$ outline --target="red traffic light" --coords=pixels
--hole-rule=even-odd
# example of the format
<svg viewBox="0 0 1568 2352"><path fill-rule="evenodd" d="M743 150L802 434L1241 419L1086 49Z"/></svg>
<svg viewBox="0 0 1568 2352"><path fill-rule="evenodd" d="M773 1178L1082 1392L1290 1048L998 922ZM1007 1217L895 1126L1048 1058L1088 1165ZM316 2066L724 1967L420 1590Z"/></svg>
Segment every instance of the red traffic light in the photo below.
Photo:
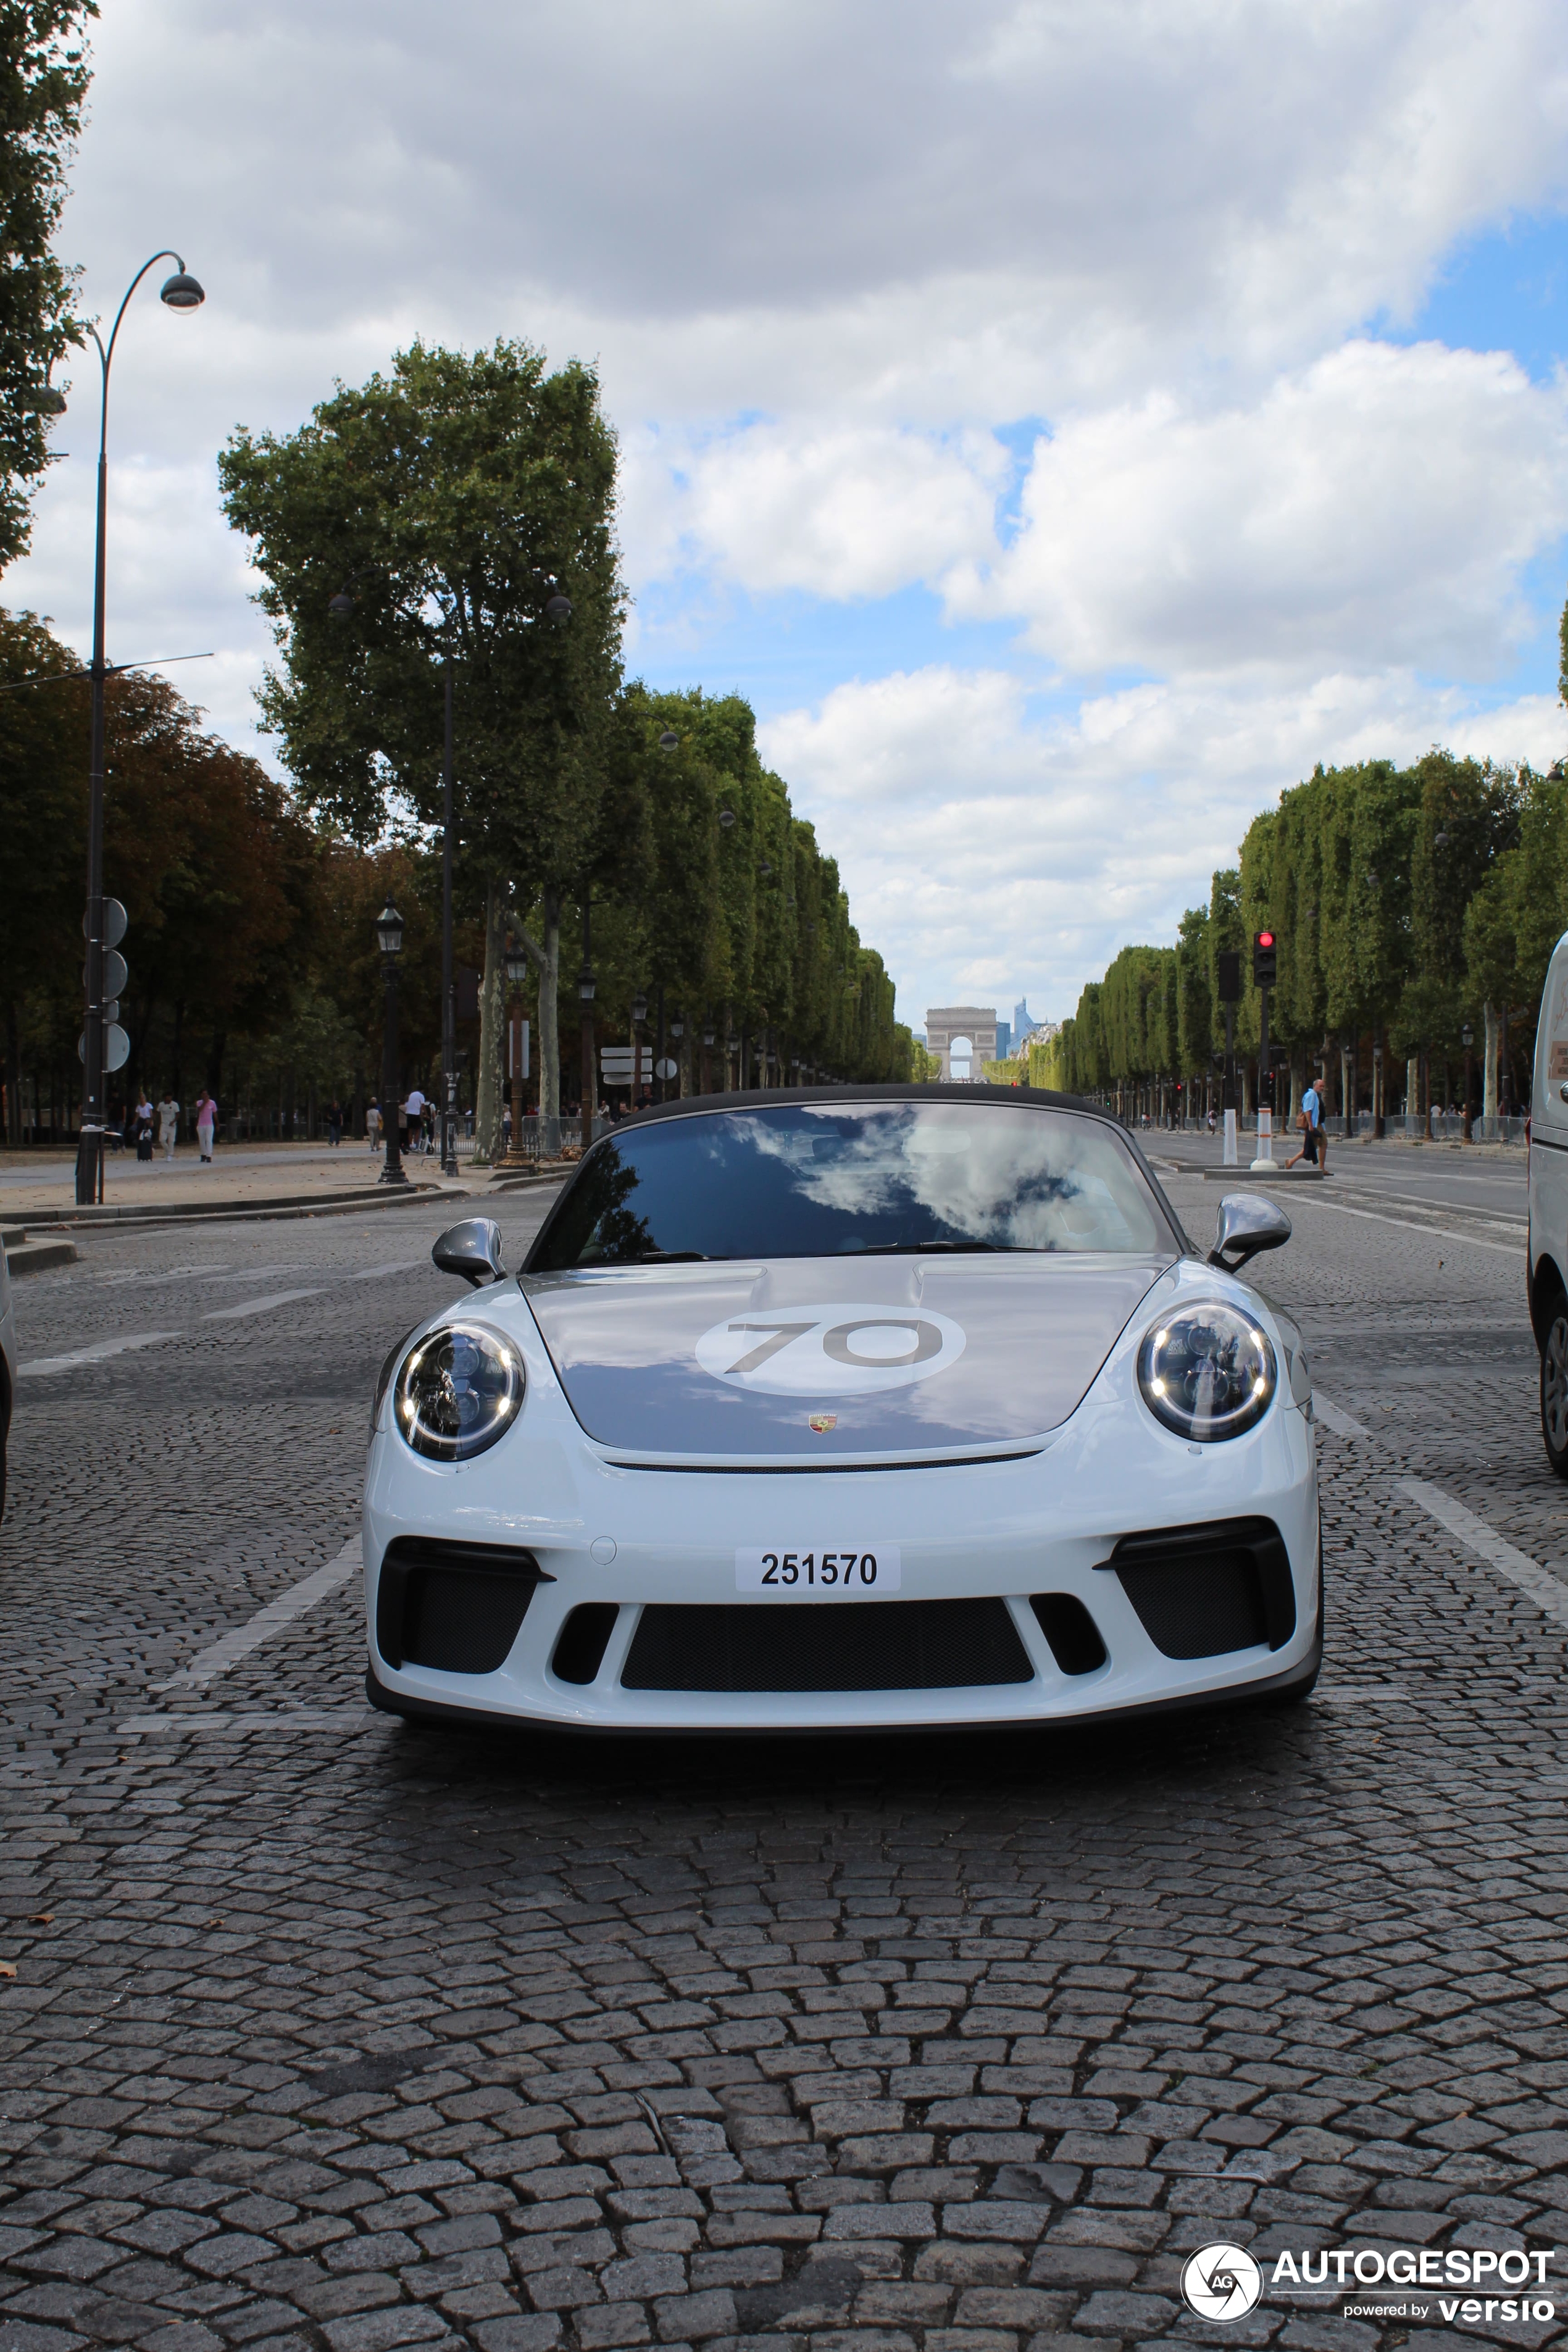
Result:
<svg viewBox="0 0 1568 2352"><path fill-rule="evenodd" d="M1274 935L1271 931L1265 930L1258 934L1257 942L1259 947L1267 949L1273 947L1275 943Z"/></svg>

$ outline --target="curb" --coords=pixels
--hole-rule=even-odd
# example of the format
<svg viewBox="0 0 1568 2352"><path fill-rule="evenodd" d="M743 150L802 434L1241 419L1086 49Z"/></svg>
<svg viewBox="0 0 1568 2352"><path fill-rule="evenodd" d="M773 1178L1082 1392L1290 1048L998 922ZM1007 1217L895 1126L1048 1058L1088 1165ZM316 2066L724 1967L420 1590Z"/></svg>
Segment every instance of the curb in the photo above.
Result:
<svg viewBox="0 0 1568 2352"><path fill-rule="evenodd" d="M20 1238L15 1244L7 1244L5 1252L6 1273L14 1279L76 1262L79 1254L74 1243L66 1239L34 1241Z"/></svg>
<svg viewBox="0 0 1568 2352"><path fill-rule="evenodd" d="M346 1196L324 1196L249 1203L150 1204L131 1210L68 1212L28 1220L28 1230L61 1234L124 1234L199 1224L259 1221L283 1221L437 1203L440 1200L469 1198L467 1188L423 1186L373 1191Z"/></svg>
<svg viewBox="0 0 1568 2352"><path fill-rule="evenodd" d="M1320 1168L1303 1166L1297 1169L1288 1169L1277 1163L1270 1171L1255 1170L1249 1165L1228 1168L1205 1168L1203 1171L1203 1181L1245 1185L1249 1178L1254 1188L1274 1182L1294 1185L1304 1182L1320 1183L1325 1181L1325 1171Z"/></svg>

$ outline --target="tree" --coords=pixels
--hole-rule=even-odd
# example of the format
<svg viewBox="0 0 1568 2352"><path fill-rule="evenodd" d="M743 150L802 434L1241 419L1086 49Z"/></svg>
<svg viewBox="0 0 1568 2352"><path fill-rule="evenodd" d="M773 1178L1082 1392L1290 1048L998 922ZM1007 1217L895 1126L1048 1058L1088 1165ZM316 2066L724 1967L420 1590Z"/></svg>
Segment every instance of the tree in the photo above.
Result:
<svg viewBox="0 0 1568 2352"><path fill-rule="evenodd" d="M5 1011L6 1141L20 1145L24 1005L47 976L58 977L60 942L79 939L85 853L87 692L79 660L36 616L0 614L0 679L12 689L0 692L0 828L12 874L25 878L25 887L11 890L0 934L0 1000Z"/></svg>
<svg viewBox="0 0 1568 2352"><path fill-rule="evenodd" d="M0 570L26 551L30 533L29 495L49 463L47 410L41 403L52 368L83 335L69 309L79 272L61 262L50 248L67 192L66 173L79 132L89 71L82 39L85 20L99 14L94 0L0 0L0 248L5 264L0 271Z"/></svg>
<svg viewBox="0 0 1568 2352"><path fill-rule="evenodd" d="M226 515L251 541L282 662L261 690L264 724L278 735L304 803L363 844L379 839L391 815L432 825L439 811L444 650L452 652L466 888L488 904L481 1081L497 1068L502 899L510 881L520 909L542 906L542 939L526 938L540 975L540 1043L547 1112L558 1110L557 998L561 902L607 855L601 820L607 730L616 685L623 597L612 538L616 450L593 371L574 362L551 375L530 345L503 341L472 356L416 343L359 389L342 388L289 437L237 432L219 463ZM565 597L571 619L557 626L549 608ZM329 610L345 593L354 601L346 615Z"/></svg>

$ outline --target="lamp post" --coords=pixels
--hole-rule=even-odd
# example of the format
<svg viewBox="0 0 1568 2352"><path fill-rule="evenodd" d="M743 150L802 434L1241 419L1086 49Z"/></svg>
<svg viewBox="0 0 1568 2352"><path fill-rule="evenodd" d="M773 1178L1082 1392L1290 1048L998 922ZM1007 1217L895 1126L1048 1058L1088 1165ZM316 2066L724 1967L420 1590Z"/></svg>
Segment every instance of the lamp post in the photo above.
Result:
<svg viewBox="0 0 1568 2352"><path fill-rule="evenodd" d="M629 1099L631 1111L635 1112L640 1108L642 1041L640 1033L647 1016L647 1002L646 992L639 987L634 995L630 1009L632 1053L632 1083Z"/></svg>
<svg viewBox="0 0 1568 2352"><path fill-rule="evenodd" d="M397 960L403 948L404 921L390 894L385 906L374 927L384 962L384 1015L382 1093L384 1124L385 1131L385 1161L378 1181L385 1185L405 1186L409 1182L401 1162L400 1118L400 1066L396 981Z"/></svg>
<svg viewBox="0 0 1568 2352"><path fill-rule="evenodd" d="M1474 1030L1470 1023L1466 1021L1461 1029L1461 1041L1464 1050L1464 1097L1462 1135L1463 1140L1468 1143L1473 1140L1472 1121L1472 1100Z"/></svg>
<svg viewBox="0 0 1568 2352"><path fill-rule="evenodd" d="M668 1035L672 1045L679 1046L683 1037L685 1025L682 1014L678 1007L673 1013L668 1024ZM679 1055L672 1055L670 1058L677 1060L679 1065Z"/></svg>
<svg viewBox="0 0 1568 2352"><path fill-rule="evenodd" d="M593 1009L597 983L591 959L591 888L584 884L583 898L583 961L579 974L578 992L581 1012L581 1146L584 1154L592 1145L594 1115L596 1100L596 1082L595 1066L595 1028Z"/></svg>
<svg viewBox="0 0 1568 2352"><path fill-rule="evenodd" d="M93 639L90 677L89 795L86 919L87 954L84 1095L74 1195L79 1204L91 1204L98 1196L103 1147L105 1013L104 998L103 794L106 661L105 649L107 478L106 441L109 380L117 336L130 299L145 274L163 258L174 258L178 268L159 289L163 304L178 313L195 310L205 299L202 286L185 271L183 258L170 248L151 256L133 278L119 307L106 348L94 325L89 329L100 357L101 376L100 426L97 479Z"/></svg>
<svg viewBox="0 0 1568 2352"><path fill-rule="evenodd" d="M513 1003L521 1005L529 968L527 954L519 940L509 939L504 957L504 969L509 990L508 1029L513 1043L510 1056L510 1084L512 1116L511 1145L504 1157L503 1165L515 1166L525 1164L522 1144L522 1064L521 1013L512 1009Z"/></svg>

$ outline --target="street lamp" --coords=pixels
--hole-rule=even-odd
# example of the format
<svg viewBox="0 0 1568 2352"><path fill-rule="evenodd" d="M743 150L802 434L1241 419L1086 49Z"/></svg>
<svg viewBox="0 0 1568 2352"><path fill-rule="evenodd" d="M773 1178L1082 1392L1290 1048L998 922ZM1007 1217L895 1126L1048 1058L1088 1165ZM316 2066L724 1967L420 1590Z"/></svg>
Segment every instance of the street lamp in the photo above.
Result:
<svg viewBox="0 0 1568 2352"><path fill-rule="evenodd" d="M397 961L403 948L405 924L390 893L384 909L374 926L384 965L384 1013L382 1096L386 1157L378 1182L393 1186L407 1186L408 1180L401 1163L400 1116L400 1066L396 981Z"/></svg>
<svg viewBox="0 0 1568 2352"><path fill-rule="evenodd" d="M581 1009L583 1088L582 1111L582 1148L585 1153L593 1140L593 1124L596 1096L596 1083L595 1066L595 1033L593 1007L596 991L596 977L587 958L588 912L584 902L584 960L579 973L578 992Z"/></svg>
<svg viewBox="0 0 1568 2352"><path fill-rule="evenodd" d="M133 278L119 307L106 348L94 325L88 328L100 356L101 376L100 426L97 481L93 646L90 672L89 800L87 896L87 990L83 1108L74 1195L79 1205L95 1202L100 1179L104 1119L105 1005L104 1001L103 793L106 666L105 645L107 482L106 435L109 381L117 336L130 299L146 273L163 258L174 258L178 268L159 289L164 305L178 313L195 310L205 299L203 287L186 272L182 257L167 248L151 257Z"/></svg>
<svg viewBox="0 0 1568 2352"><path fill-rule="evenodd" d="M1464 1050L1464 1098L1462 1133L1463 1141L1473 1141L1472 1100L1474 1030L1470 1023L1466 1020L1461 1028L1461 1041Z"/></svg>
<svg viewBox="0 0 1568 2352"><path fill-rule="evenodd" d="M659 749L667 754L674 752L679 747L679 737L673 730L667 728L662 731L658 740Z"/></svg>
<svg viewBox="0 0 1568 2352"><path fill-rule="evenodd" d="M502 1161L511 1167L524 1163L522 1146L522 1061L520 1015L509 1009L506 1026L515 1044L510 1057L512 1127L510 1146ZM525 949L516 938L508 938L503 962L510 1001L521 1001L529 971L529 961Z"/></svg>

